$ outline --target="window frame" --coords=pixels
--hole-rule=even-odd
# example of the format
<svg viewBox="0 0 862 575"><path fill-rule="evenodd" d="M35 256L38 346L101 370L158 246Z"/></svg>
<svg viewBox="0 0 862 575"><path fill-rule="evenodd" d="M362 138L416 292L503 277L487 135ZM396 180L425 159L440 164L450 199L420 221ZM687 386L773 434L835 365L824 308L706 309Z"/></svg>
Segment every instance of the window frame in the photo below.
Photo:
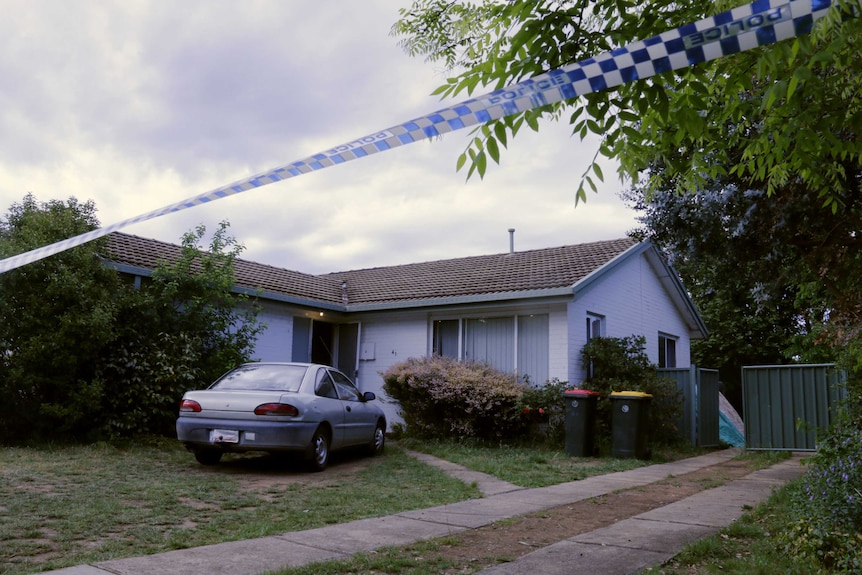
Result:
<svg viewBox="0 0 862 575"><path fill-rule="evenodd" d="M657 364L659 368L677 368L677 344L680 338L677 336L663 332L658 332L658 360Z"/></svg>

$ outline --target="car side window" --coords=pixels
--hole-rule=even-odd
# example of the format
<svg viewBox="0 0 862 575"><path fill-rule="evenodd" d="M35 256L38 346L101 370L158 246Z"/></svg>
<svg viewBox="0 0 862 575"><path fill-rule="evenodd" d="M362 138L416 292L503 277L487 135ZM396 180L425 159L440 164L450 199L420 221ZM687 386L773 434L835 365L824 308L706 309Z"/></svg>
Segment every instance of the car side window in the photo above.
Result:
<svg viewBox="0 0 862 575"><path fill-rule="evenodd" d="M334 371L330 371L336 386L338 393L338 397L343 400L352 401L362 401L361 395L351 381L345 376L339 372Z"/></svg>
<svg viewBox="0 0 862 575"><path fill-rule="evenodd" d="M318 396L337 399L338 395L332 380L327 370L323 369L319 369L316 377L315 390L315 394Z"/></svg>

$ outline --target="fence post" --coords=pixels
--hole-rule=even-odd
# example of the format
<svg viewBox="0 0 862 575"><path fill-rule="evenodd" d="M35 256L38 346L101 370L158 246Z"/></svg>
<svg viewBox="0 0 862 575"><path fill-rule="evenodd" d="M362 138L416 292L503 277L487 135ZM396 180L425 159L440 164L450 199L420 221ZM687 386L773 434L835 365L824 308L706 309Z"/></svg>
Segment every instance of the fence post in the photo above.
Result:
<svg viewBox="0 0 862 575"><path fill-rule="evenodd" d="M689 374L690 386L691 391L689 404L691 426L690 427L690 440L692 446L698 446L698 429L699 425L698 420L698 405L700 388L699 373L695 364L692 363L689 368L690 372Z"/></svg>

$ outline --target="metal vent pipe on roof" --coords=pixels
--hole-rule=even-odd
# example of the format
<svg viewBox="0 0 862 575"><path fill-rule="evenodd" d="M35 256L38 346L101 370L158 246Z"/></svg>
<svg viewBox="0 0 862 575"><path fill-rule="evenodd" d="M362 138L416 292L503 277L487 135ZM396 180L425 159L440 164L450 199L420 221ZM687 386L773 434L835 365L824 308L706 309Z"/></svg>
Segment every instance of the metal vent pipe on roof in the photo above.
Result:
<svg viewBox="0 0 862 575"><path fill-rule="evenodd" d="M508 229L509 235L509 245L510 243L509 253L512 254L514 253L514 234L515 230L514 228L510 228Z"/></svg>

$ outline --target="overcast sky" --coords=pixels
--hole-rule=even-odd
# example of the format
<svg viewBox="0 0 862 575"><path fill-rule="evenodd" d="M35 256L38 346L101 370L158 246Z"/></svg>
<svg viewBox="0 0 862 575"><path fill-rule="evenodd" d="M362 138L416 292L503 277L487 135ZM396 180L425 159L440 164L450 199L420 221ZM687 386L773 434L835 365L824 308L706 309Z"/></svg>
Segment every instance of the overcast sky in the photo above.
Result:
<svg viewBox="0 0 862 575"><path fill-rule="evenodd" d="M41 201L74 197L95 202L102 225L112 224L457 103L429 95L445 78L439 66L406 56L388 31L407 1L153 0L3 0L0 29L0 208L3 214L30 191ZM603 165L607 183L584 204L574 207L575 190L598 145L570 137L568 126L545 123L538 134L523 131L503 154L502 166L490 165L485 179L465 180L466 171L456 172L455 163L468 141L469 129L449 133L441 140L415 143L125 228L126 233L178 243L182 234L201 223L213 230L222 219L230 221L232 234L247 248L241 257L310 274L504 252L509 249L508 228L515 228L516 251L622 237L637 224L616 194L624 187L616 178L614 165Z"/></svg>

